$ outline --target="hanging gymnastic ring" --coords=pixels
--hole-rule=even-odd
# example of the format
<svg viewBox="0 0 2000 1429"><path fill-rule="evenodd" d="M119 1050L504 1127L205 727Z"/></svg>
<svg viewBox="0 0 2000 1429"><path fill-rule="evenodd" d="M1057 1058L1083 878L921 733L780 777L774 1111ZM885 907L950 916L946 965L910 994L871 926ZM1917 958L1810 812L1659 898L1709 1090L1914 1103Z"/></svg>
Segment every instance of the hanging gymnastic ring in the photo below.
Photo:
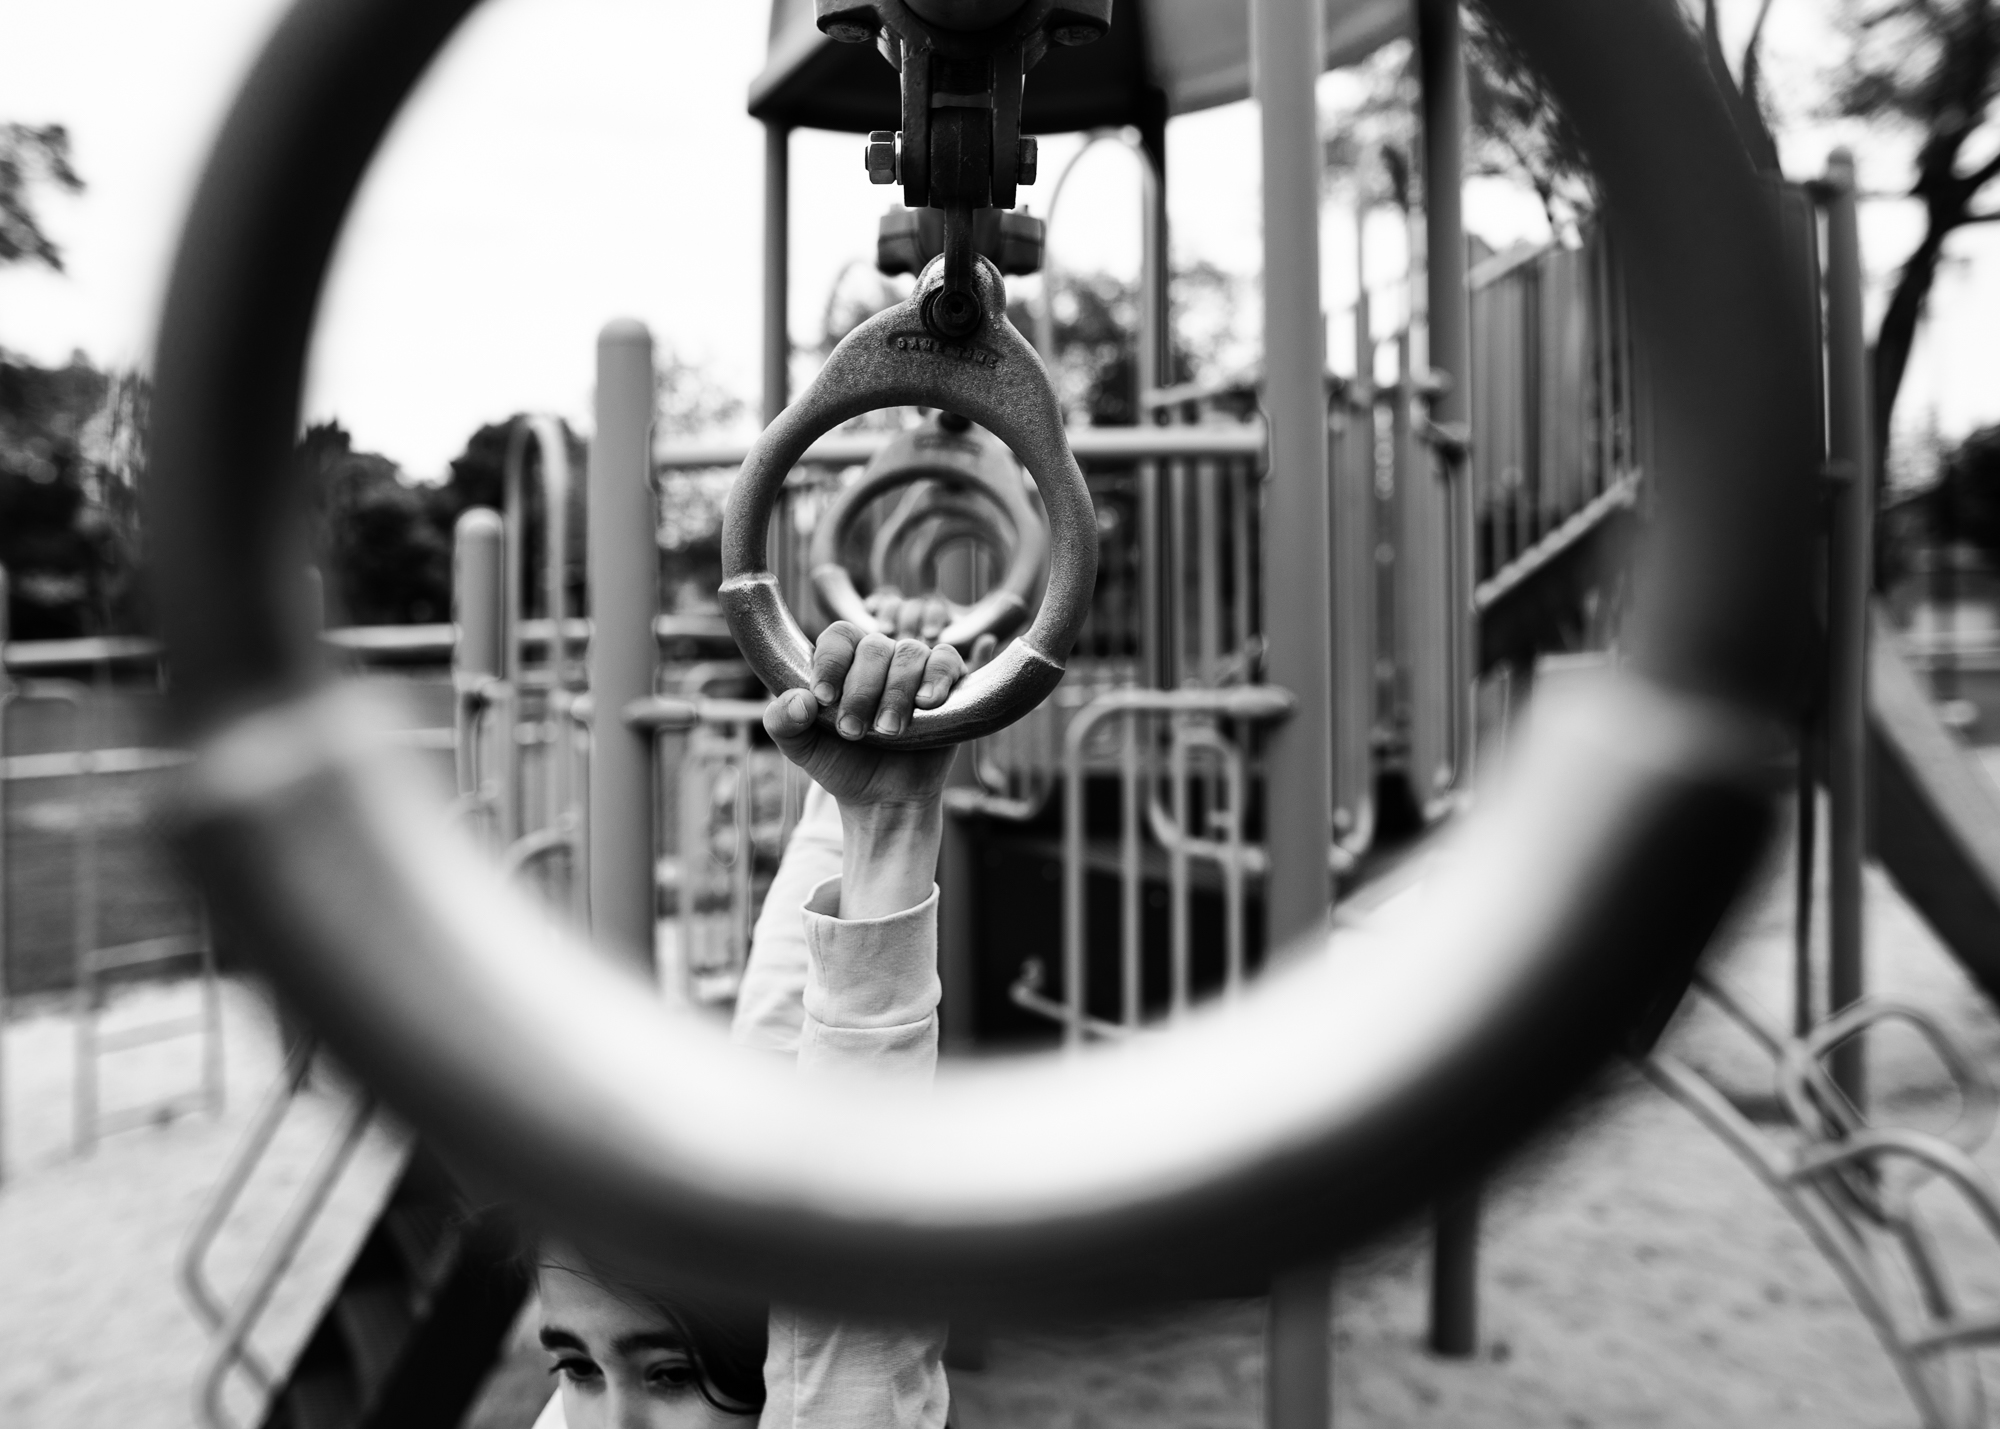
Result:
<svg viewBox="0 0 2000 1429"><path fill-rule="evenodd" d="M890 737L870 731L864 739L881 747L930 748L983 737L1005 727L1041 703L1059 683L1073 643L1088 615L1095 588L1098 540L1092 500L1068 442L1061 410L1037 353L1005 318L1005 291L997 269L980 257L974 275L984 314L980 327L965 339L946 342L928 333L921 316L923 301L942 283L942 258L931 261L908 300L870 318L843 338L809 388L777 417L754 444L728 497L722 526L720 604L744 658L772 692L809 687L812 647L784 602L767 557L767 527L783 481L814 441L846 420L885 407L915 405L955 412L992 432L1021 459L1041 491L1050 524L1049 580L1032 625L983 667L964 678L937 710L915 710L905 733Z"/></svg>
<svg viewBox="0 0 2000 1429"><path fill-rule="evenodd" d="M1008 566L1013 528L986 503L963 493L932 492L929 499L898 507L878 530L870 548L870 573L877 586L887 585L930 595L941 579L936 569L940 552L956 543L970 543L985 553L997 568ZM945 600L955 621L967 609Z"/></svg>
<svg viewBox="0 0 2000 1429"><path fill-rule="evenodd" d="M923 1099L863 1086L817 1090L660 1007L653 987L553 929L440 821L441 803L354 718L351 697L318 691L287 533L297 528L288 480L315 306L328 259L371 152L471 0L306 0L280 21L230 114L191 208L162 313L148 476L148 535L180 733L198 745L180 843L223 925L360 1074L438 1145L540 1205L564 1228L609 1240L633 1265L751 1293L915 1315L956 1306L1053 1306L1235 1286L1374 1234L1487 1165L1564 1102L1703 949L1760 860L1772 819L1771 731L1793 726L1817 460L1810 318L1770 192L1753 172L1677 0L1486 0L1559 98L1592 157L1646 340L1657 451L1626 674L1571 721L1531 722L1514 749L1526 767L1489 787L1422 901L1364 955L1283 949L1235 1007L1197 1014L1185 1029L1088 1057L946 1067Z"/></svg>
<svg viewBox="0 0 2000 1429"><path fill-rule="evenodd" d="M1006 571L998 585L970 607L956 611L937 639L967 654L983 634L1005 639L1025 620L1049 552L1049 535L1024 492L1017 467L1003 443L974 427L955 433L932 419L898 434L853 483L841 490L815 526L808 562L819 601L833 618L852 621L865 629L879 629L838 554L845 537L871 501L919 481L938 481L968 493L982 494L1005 515L1013 536Z"/></svg>

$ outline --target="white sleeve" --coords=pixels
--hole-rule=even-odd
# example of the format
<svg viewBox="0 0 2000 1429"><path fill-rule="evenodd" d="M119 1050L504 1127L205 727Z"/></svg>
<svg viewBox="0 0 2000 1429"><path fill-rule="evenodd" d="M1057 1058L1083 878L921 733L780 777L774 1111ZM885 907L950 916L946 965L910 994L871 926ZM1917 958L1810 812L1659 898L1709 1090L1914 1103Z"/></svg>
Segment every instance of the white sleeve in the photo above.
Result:
<svg viewBox="0 0 2000 1429"><path fill-rule="evenodd" d="M841 886L835 877L814 888L801 913L808 962L801 1000L800 1074L817 1078L864 1076L928 1082L934 1073L938 1048L937 890L915 907L879 920L842 920L837 915ZM950 1399L942 1361L945 1325L908 1326L861 1321L773 1306L765 1371L767 1399L759 1429L943 1429Z"/></svg>
<svg viewBox="0 0 2000 1429"><path fill-rule="evenodd" d="M792 1055L799 1047L808 961L802 909L813 888L841 872L842 832L837 802L816 784L810 784L799 821L785 849L754 928L751 945L732 1020L732 1039L743 1045Z"/></svg>

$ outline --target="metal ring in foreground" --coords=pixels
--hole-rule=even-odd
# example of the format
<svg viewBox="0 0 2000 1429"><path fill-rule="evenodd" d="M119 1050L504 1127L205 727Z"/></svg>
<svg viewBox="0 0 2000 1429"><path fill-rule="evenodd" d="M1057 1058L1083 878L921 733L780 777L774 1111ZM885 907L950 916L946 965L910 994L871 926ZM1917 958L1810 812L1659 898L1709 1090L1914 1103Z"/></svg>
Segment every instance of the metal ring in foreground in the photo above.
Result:
<svg viewBox="0 0 2000 1429"><path fill-rule="evenodd" d="M862 323L839 344L809 388L777 417L754 444L729 495L723 522L721 605L740 650L769 689L810 688L811 644L785 605L767 555L768 523L784 480L814 440L853 417L886 407L913 405L950 411L977 423L1006 444L1034 477L1050 519L1048 582L1032 625L985 666L962 679L940 709L915 711L903 735L865 734L864 741L886 747L931 748L986 736L1022 717L1054 691L1095 594L1098 537L1091 498L1068 442L1061 409L1036 352L1005 318L1005 290L998 270L981 257L975 277L985 315L980 328L963 341L945 342L928 333L921 316L923 300L942 282L942 260L933 260L906 301Z"/></svg>
<svg viewBox="0 0 2000 1429"><path fill-rule="evenodd" d="M868 504L882 495L920 481L934 481L963 492L984 494L1006 518L1013 538L1002 581L969 608L956 612L938 639L967 653L982 634L1004 639L1025 620L1049 551L1049 535L1025 494L1016 464L1002 442L975 427L954 432L933 418L901 433L877 455L859 479L841 491L815 528L809 559L816 594L833 618L853 621L864 629L878 629L839 554L845 536Z"/></svg>
<svg viewBox="0 0 2000 1429"><path fill-rule="evenodd" d="M1488 0L1491 11L1550 84L1588 147L1632 283L1654 394L1653 528L1643 554L1628 675L1535 718L1408 921L1356 944L1284 950L1243 999L1166 1036L1083 1056L946 1067L928 1097L863 1086L815 1089L662 1007L649 985L556 931L441 819L440 801L352 716L351 697L317 688L297 604L288 473L314 308L329 255L370 153L471 0L305 0L278 27L229 118L193 205L162 316L147 501L176 718L200 747L183 844L218 917L353 1069L461 1164L539 1205L558 1227L691 1283L914 1316L956 1307L1056 1305L1257 1284L1273 1270L1363 1239L1479 1170L1547 1116L1687 971L1755 866L1771 819L1766 733L1790 719L1816 458L1809 318L1768 197L1753 173L1676 0Z"/></svg>

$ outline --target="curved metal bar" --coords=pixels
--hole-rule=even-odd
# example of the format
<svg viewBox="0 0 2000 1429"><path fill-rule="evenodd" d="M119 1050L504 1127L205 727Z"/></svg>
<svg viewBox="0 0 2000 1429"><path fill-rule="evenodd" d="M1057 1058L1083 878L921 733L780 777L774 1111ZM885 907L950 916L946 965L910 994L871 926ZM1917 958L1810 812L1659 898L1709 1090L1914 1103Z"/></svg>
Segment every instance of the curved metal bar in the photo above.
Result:
<svg viewBox="0 0 2000 1429"><path fill-rule="evenodd" d="M864 743L916 749L960 743L1006 726L1041 702L1059 682L1071 647L1087 616L1095 587L1097 542L1094 507L1068 441L1053 391L1034 351L1006 320L1004 286L996 268L981 258L976 279L984 315L981 327L963 343L943 343L929 334L922 319L923 303L942 283L942 260L933 261L907 301L868 320L845 338L807 391L771 424L753 447L729 496L723 524L720 602L744 656L772 691L810 687L811 646L783 601L766 552L766 531L783 480L815 439L844 420L885 406L935 406L980 424L1011 448L1037 480L1052 525L1049 582L1031 627L961 683L937 710L917 710L902 736L864 735Z"/></svg>
<svg viewBox="0 0 2000 1429"><path fill-rule="evenodd" d="M1026 497L1015 461L1002 440L973 427L956 432L935 418L898 435L870 464L859 479L841 491L815 528L809 560L815 590L828 611L869 631L882 629L867 609L839 555L844 540L869 504L883 495L927 480L988 497L1010 525L1012 538L1006 574L994 590L965 610L958 611L938 639L968 653L981 635L1008 636L1024 622L1050 553L1050 535Z"/></svg>
<svg viewBox="0 0 2000 1429"><path fill-rule="evenodd" d="M895 584L906 592L929 589L935 578L927 577L915 585L895 578L896 568L923 570L948 541L970 539L984 549L999 567L1007 566L1013 553L1013 523L998 513L992 504L965 493L929 485L912 488L909 499L898 503L881 525L869 550L869 576L876 585ZM939 534L942 527L952 533L949 537ZM918 550L913 555L909 549L914 542ZM954 612L965 608L954 604Z"/></svg>
<svg viewBox="0 0 2000 1429"><path fill-rule="evenodd" d="M1687 973L1757 864L1772 823L1771 752L1790 725L1805 613L1803 567L1816 464L1808 317L1772 211L1676 0L1488 0L1491 11L1558 95L1583 140L1627 256L1657 392L1659 504L1639 575L1632 661L1607 687L1550 695L1516 748L1513 774L1470 817L1421 911L1359 957L1306 948L1231 1009L1196 1013L1182 1031L1092 1056L946 1069L930 1098L859 1086L814 1088L659 1007L644 981L560 934L460 838L441 837L418 778L366 734L348 696L314 693L311 652L288 616L284 484L314 306L341 219L392 116L472 0L304 0L279 24L228 121L193 205L162 315L147 500L178 719L205 749L189 786L184 843L222 918L355 1069L441 1142L541 1204L564 1227L668 1279L896 1313L1162 1293L1248 1279L1366 1236L1497 1156L1552 1110ZM1096 533L1039 364L1017 335L992 329L994 368L952 349L893 348L910 313L894 309L847 340L881 347L866 389L804 398L758 442L756 491L724 534L746 632L789 682L803 643L762 567L761 539L778 478L829 424L878 405L940 401L1007 438L1045 485L1057 545L1038 625L973 680L972 698L918 739L941 744L997 727L1052 686L1088 601Z"/></svg>

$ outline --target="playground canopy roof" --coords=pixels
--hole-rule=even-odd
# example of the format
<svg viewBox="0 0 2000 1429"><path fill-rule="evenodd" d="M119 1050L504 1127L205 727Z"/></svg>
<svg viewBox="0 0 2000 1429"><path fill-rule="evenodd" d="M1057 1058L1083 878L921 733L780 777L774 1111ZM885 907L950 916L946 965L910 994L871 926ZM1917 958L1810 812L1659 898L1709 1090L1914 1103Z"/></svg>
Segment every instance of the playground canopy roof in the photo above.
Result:
<svg viewBox="0 0 2000 1429"><path fill-rule="evenodd" d="M1030 75L1022 126L1030 132L1053 133L1138 123L1158 113L1152 91L1164 96L1167 115L1188 113L1249 97L1248 0L1117 0L1110 34L1095 44L1074 48L1054 47ZM773 0L767 65L749 89L749 110L756 118L795 126L861 132L899 128L898 86L895 72L873 46L831 42L815 28L813 0ZM1352 63L1410 29L1410 0L1322 0L1325 12L1325 68Z"/></svg>

